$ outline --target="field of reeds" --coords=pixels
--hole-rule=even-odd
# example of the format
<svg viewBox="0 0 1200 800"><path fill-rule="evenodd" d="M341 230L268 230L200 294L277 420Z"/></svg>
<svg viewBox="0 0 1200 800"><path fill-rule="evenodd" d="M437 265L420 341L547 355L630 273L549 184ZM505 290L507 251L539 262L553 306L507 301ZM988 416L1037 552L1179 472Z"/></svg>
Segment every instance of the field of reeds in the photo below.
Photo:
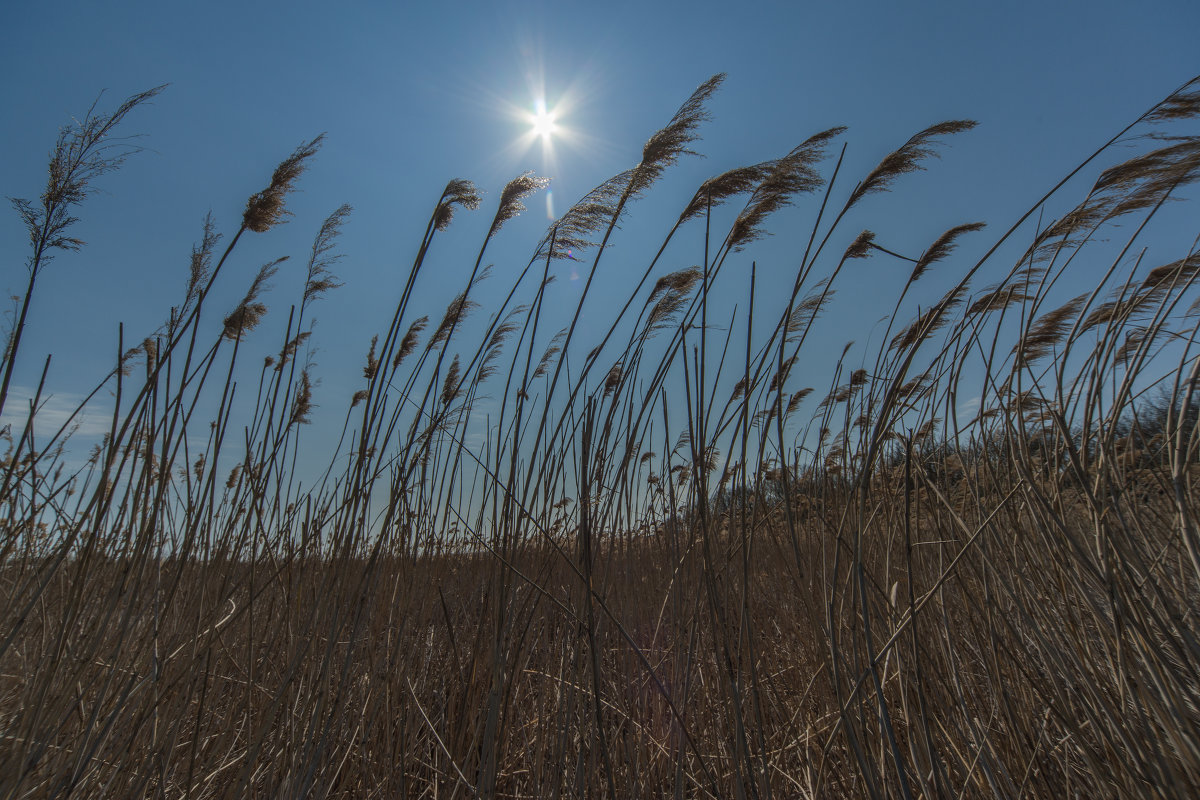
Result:
<svg viewBox="0 0 1200 800"><path fill-rule="evenodd" d="M213 308L214 287L245 280L238 244L274 229L322 141L302 144L248 200L237 230L219 231L210 217L193 249L184 293L156 331L129 332L76 419L50 426L37 414L50 370L28 403L14 393L14 365L46 357L25 333L28 317L53 305L52 256L80 246L71 229L100 180L132 153L118 132L157 89L81 119L58 136L41 197L13 202L28 230L27 289L13 313L0 394L8 418L0 483L0 797L737 797L1180 797L1200 795L1200 543L1197 537L1200 253L1156 232L1164 214L1177 221L1200 174L1200 78L1166 97L1002 224L957 223L917 252L902 252L872 231L870 195L896 193L973 122L944 121L916 133L865 175L845 175L841 127L815 134L783 156L711 177L669 221L656 250L620 256L643 276L620 306L593 299L621 227L663 174L696 146L719 75L703 84L645 144L640 162L594 188L528 247L528 261L487 278L488 248L544 180L519 175L487 209L471 182L448 183L394 288L395 312L360 353L362 376L341 407L315 407L308 348L315 305L335 302L343 206L316 228L302 293L268 316L264 289L279 263L262 267L234 308ZM873 347L848 347L831 370L813 371L814 350L828 350L829 308L868 257L911 273ZM435 313L417 289L431 253L468 212L491 215L465 287ZM808 214L785 283L765 282L746 252L801 197ZM568 257L582 282L566 312L551 278ZM300 433L319 424L342 433L332 452L313 452ZM108 434L84 442L72 425L102 407ZM685 238L702 257L683 270L667 254ZM244 352L260 342L277 342L266 361Z"/></svg>

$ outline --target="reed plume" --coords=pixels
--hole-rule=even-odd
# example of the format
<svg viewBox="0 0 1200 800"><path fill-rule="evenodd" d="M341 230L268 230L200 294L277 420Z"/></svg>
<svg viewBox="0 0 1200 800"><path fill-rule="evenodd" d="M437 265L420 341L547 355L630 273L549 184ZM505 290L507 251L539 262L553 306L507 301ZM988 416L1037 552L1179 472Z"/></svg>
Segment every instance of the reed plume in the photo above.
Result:
<svg viewBox="0 0 1200 800"><path fill-rule="evenodd" d="M67 233L78 220L74 215L76 208L95 191L94 181L115 169L139 149L128 141L118 142L113 140L116 129L135 108L150 101L165 89L164 84L129 97L109 114L97 114L95 102L83 118L59 131L48 165L46 186L37 203L21 198L10 198L10 202L26 229L31 249L26 265L28 276L27 286L11 330L6 337L3 353L3 377L0 381L0 415L5 408L15 364L22 342L31 302L39 276L58 251L77 251L85 242Z"/></svg>
<svg viewBox="0 0 1200 800"><path fill-rule="evenodd" d="M748 203L735 222L729 237L731 247L738 249L765 235L764 224L771 214L791 204L795 195L813 192L825 185L824 179L816 170L815 165L825 158L827 148L831 141L845 131L845 127L839 126L813 135L776 162L756 189Z"/></svg>
<svg viewBox="0 0 1200 800"><path fill-rule="evenodd" d="M499 205L488 234L489 238L495 235L506 222L516 217L526 209L522 200L535 192L545 188L550 184L549 179L535 176L532 171L528 171L508 182L502 191Z"/></svg>
<svg viewBox="0 0 1200 800"><path fill-rule="evenodd" d="M342 228L352 211L351 205L343 204L324 220L314 240L307 268L306 279L302 302L307 303L342 285L332 273L331 268L342 259L343 255L334 252L336 241L340 235Z"/></svg>
<svg viewBox="0 0 1200 800"><path fill-rule="evenodd" d="M700 124L710 118L705 105L724 81L726 75L719 73L711 77L699 86L680 107L667 125L655 133L644 145L640 163L632 170L627 193L630 198L642 193L660 177L663 172L685 154L697 154L687 146L699 139L697 130Z"/></svg>
<svg viewBox="0 0 1200 800"><path fill-rule="evenodd" d="M452 221L456 208L464 208L470 211L478 208L482 200L481 196L473 183L463 179L453 179L447 184L435 209L433 217L433 227L438 231L445 231Z"/></svg>
<svg viewBox="0 0 1200 800"><path fill-rule="evenodd" d="M749 166L734 168L703 182L694 195L692 199L680 214L679 223L704 215L707 209L721 205L733 197L753 192L777 166L778 161L768 161Z"/></svg>
<svg viewBox="0 0 1200 800"><path fill-rule="evenodd" d="M412 353L418 343L420 335L428 323L428 316L422 316L413 322L408 329L399 346L393 359L392 368L398 367L405 358Z"/></svg>
<svg viewBox="0 0 1200 800"><path fill-rule="evenodd" d="M379 360L376 354L376 349L378 341L378 336L377 334L372 337L365 366L363 368L363 375L365 379L369 381L373 380L378 370L379 364Z"/></svg>
<svg viewBox="0 0 1200 800"><path fill-rule="evenodd" d="M281 223L290 213L285 206L286 196L294 190L294 184L307 168L307 163L319 150L324 138L323 134L300 146L277 166L267 187L248 198L243 217L243 226L253 232L262 233Z"/></svg>
<svg viewBox="0 0 1200 800"><path fill-rule="evenodd" d="M937 157L938 153L934 146L938 138L963 132L974 128L978 123L968 120L954 120L935 124L915 134L901 147L884 158L853 191L847 204L848 208L854 206L864 197L870 194L887 191L896 178L906 174L926 169L922 162L931 157Z"/></svg>
<svg viewBox="0 0 1200 800"><path fill-rule="evenodd" d="M1088 296L1084 294L1076 297L1036 319L1014 349L1013 353L1019 353L1021 362L1027 364L1047 356L1056 344L1060 343L1067 331L1067 326L1078 314Z"/></svg>
<svg viewBox="0 0 1200 800"><path fill-rule="evenodd" d="M442 320L427 344L425 349L430 350L446 341L453 329L473 310L479 307L478 303L467 296L467 291L458 294L447 307Z"/></svg>
<svg viewBox="0 0 1200 800"><path fill-rule="evenodd" d="M964 234L981 230L987 226L982 222L975 222L956 226L951 228L939 236L934 242L918 259L910 276L910 282L914 282L920 278L931 265L948 257L957 247L957 240Z"/></svg>
<svg viewBox="0 0 1200 800"><path fill-rule="evenodd" d="M262 266L259 270L242 300L224 320L223 327L223 336L228 339L237 339L256 328L267 312L267 306L257 299L261 293L266 290L268 281L276 274L279 265L289 258L284 256Z"/></svg>
<svg viewBox="0 0 1200 800"><path fill-rule="evenodd" d="M864 259L870 256L876 234L869 230L863 230L855 239L847 249L843 257L845 260L856 259Z"/></svg>
<svg viewBox="0 0 1200 800"><path fill-rule="evenodd" d="M294 398L289 419L290 425L311 424L311 413L316 407L312 400L312 386L307 369L300 371L299 380L299 385Z"/></svg>

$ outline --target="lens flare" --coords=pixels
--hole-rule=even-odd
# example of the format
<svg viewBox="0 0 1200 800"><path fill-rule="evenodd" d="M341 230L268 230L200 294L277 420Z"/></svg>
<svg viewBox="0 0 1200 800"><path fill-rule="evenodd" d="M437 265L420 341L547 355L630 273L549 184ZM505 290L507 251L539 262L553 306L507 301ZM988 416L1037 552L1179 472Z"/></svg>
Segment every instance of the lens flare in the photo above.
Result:
<svg viewBox="0 0 1200 800"><path fill-rule="evenodd" d="M541 138L544 143L548 143L552 136L557 131L556 114L554 110L547 109L544 99L537 99L534 110L529 116L532 132L536 136Z"/></svg>

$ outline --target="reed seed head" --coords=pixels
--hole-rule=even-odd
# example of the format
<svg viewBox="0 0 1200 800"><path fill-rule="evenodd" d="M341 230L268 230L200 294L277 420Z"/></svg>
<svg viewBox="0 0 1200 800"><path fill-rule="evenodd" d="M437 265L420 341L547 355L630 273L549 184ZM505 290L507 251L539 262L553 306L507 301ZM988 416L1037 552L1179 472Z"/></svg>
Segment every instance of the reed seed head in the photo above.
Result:
<svg viewBox="0 0 1200 800"><path fill-rule="evenodd" d="M331 271L332 266L342 259L342 255L334 253L335 242L352 210L351 205L343 204L325 219L314 240L308 265L303 301L307 303L342 285L333 275Z"/></svg>
<svg viewBox="0 0 1200 800"><path fill-rule="evenodd" d="M843 258L847 260L854 259L864 259L871 255L872 246L876 235L871 230L863 230L846 250Z"/></svg>
<svg viewBox="0 0 1200 800"><path fill-rule="evenodd" d="M285 207L285 198L294 188L294 184L307 168L307 162L319 150L324 137L323 133L307 143L300 146L287 158L277 166L267 187L249 197L243 216L243 226L252 231L261 233L280 223L290 214Z"/></svg>
<svg viewBox="0 0 1200 800"><path fill-rule="evenodd" d="M224 319L222 335L228 339L236 339L254 329L261 321L267 312L267 306L256 299L267 287L267 282L278 271L278 265L287 260L286 256L263 265L260 269L243 299L233 311Z"/></svg>
<svg viewBox="0 0 1200 800"><path fill-rule="evenodd" d="M949 256L957 246L957 239L967 233L983 229L986 225L982 222L976 222L956 226L943 233L919 258L910 277L910 283L918 280L931 265Z"/></svg>
<svg viewBox="0 0 1200 800"><path fill-rule="evenodd" d="M699 139L697 131L700 124L709 118L705 105L725 79L725 75L720 73L713 76L699 86L677 111L668 125L654 134L644 145L641 162L633 171L627 192L630 197L640 195L660 176L664 170L675 163L681 155L696 153L687 146Z"/></svg>
<svg viewBox="0 0 1200 800"><path fill-rule="evenodd" d="M790 204L795 195L815 191L824 185L824 180L816 170L815 165L825 157L827 147L832 140L847 129L840 126L815 134L774 163L735 222L730 234L730 244L735 249L740 249L750 242L766 235L764 224L768 217L776 211Z"/></svg>
<svg viewBox="0 0 1200 800"><path fill-rule="evenodd" d="M954 120L936 124L917 133L897 150L886 156L855 190L848 201L847 208L851 207L868 194L886 191L898 176L925 169L921 162L930 157L937 157L937 152L933 146L937 138L966 131L976 127L977 123L969 120Z"/></svg>
<svg viewBox="0 0 1200 800"><path fill-rule="evenodd" d="M535 176L532 171L528 171L509 182L504 188L501 194L500 203L488 234L489 238L495 234L504 224L526 210L522 200L535 192L547 187L550 183L549 179Z"/></svg>
<svg viewBox="0 0 1200 800"><path fill-rule="evenodd" d="M456 208L460 207L470 210L476 209L481 203L481 196L473 183L463 179L453 179L447 185L444 190L434 213L434 228L438 231L444 231L449 225L452 220Z"/></svg>
<svg viewBox="0 0 1200 800"><path fill-rule="evenodd" d="M403 338L399 347L396 352L392 364L393 369L397 367L416 347L421 333L428 324L428 316L422 316L413 322Z"/></svg>

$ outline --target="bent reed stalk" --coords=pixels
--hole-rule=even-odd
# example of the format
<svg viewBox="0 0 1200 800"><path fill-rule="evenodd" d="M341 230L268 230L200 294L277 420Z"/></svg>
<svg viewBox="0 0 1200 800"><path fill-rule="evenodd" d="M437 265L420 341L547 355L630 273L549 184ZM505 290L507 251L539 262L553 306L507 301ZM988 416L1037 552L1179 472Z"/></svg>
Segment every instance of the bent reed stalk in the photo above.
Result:
<svg viewBox="0 0 1200 800"><path fill-rule="evenodd" d="M942 234L914 253L887 240L886 199L974 122L938 122L909 138L856 181L848 176L846 129L828 128L783 155L705 180L642 264L641 278L609 317L592 293L621 222L698 140L719 75L705 82L646 144L639 163L597 186L552 225L510 285L483 295L488 248L546 181L526 172L505 186L463 288L439 315L415 291L440 239L483 199L470 181L451 180L434 205L390 318L368 345L360 386L344 388L345 407L327 414L315 405L312 307L339 288L337 240L352 210L341 205L318 227L301 293L282 330L268 335L267 283L284 259L264 264L219 326L207 307L245 235L265 234L288 217L287 200L323 141L303 143L250 199L225 248L210 216L190 257L185 295L156 332L119 340L113 366L67 423L51 431L38 410L54 373L48 360L28 411L4 437L0 485L0 797L565 797L1176 797L1200 794L1200 551L1195 494L1200 487L1198 251L1156 253L1160 218L1200 180L1200 78L1152 106L992 238L981 222L937 221ZM94 182L131 152L112 148L114 130L158 89L134 96L108 116L93 112L59 138L42 202L14 201L30 232L29 286L4 355L0 409L7 398L37 278L52 252L82 245L65 233ZM830 369L820 358L841 323L837 295L858 270L893 265L908 273L875 346L847 345ZM747 254L787 206L806 215L784 292L765 291L764 266ZM109 433L82 460L71 424L111 391ZM584 289L559 319L555 264L591 252ZM344 416L334 451L315 455L300 434L334 413ZM279 349L258 366L245 363L246 341L274 334ZM1094 184L1074 206L1065 195L1094 169ZM1116 144L1137 146L1134 157L1112 163Z"/></svg>

